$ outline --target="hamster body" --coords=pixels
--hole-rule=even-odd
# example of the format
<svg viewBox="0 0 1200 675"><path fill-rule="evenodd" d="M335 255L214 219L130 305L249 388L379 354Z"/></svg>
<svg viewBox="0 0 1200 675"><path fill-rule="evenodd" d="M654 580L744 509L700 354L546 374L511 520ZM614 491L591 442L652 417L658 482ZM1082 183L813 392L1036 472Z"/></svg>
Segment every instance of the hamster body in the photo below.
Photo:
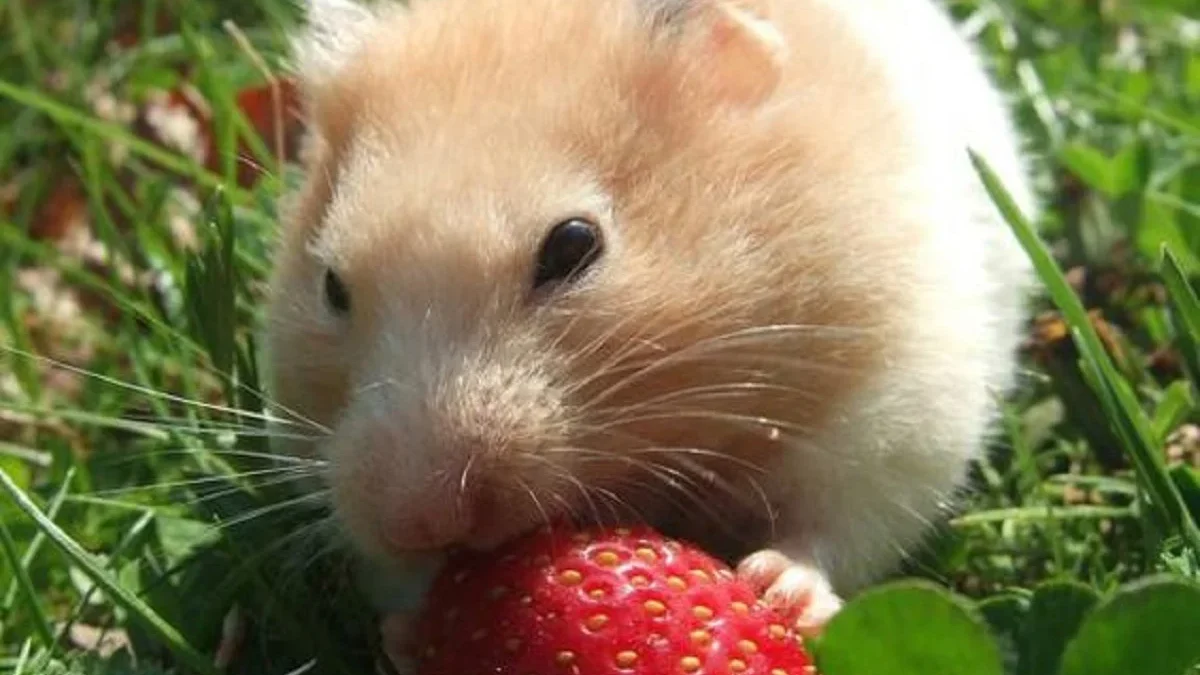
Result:
<svg viewBox="0 0 1200 675"><path fill-rule="evenodd" d="M984 155L1027 211L1034 209L1016 135L981 61L931 0L416 0L408 5L310 0L310 22L296 54L312 127L305 182L291 205L272 279L268 346L276 400L330 428L329 437L285 451L318 453L328 461L332 506L353 547L384 568L453 546L487 547L554 518L639 518L731 552L742 574L806 628L818 628L838 608L838 598L887 573L953 501L989 433L1000 399L1012 385L1029 265L970 168L968 147Z"/></svg>

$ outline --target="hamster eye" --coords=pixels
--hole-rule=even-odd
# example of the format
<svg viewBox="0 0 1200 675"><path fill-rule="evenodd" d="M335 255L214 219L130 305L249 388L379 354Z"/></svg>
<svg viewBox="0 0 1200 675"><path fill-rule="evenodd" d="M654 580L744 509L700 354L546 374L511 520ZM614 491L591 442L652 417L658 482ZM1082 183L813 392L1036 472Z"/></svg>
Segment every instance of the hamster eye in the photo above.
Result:
<svg viewBox="0 0 1200 675"><path fill-rule="evenodd" d="M324 290L326 302L335 313L343 315L350 311L350 296L348 291L338 275L332 270L327 270L324 279Z"/></svg>
<svg viewBox="0 0 1200 675"><path fill-rule="evenodd" d="M599 226L589 221L579 218L574 218L562 222L553 227L544 240L539 255L534 283L535 289L552 282L570 281L576 278L596 261L604 250Z"/></svg>

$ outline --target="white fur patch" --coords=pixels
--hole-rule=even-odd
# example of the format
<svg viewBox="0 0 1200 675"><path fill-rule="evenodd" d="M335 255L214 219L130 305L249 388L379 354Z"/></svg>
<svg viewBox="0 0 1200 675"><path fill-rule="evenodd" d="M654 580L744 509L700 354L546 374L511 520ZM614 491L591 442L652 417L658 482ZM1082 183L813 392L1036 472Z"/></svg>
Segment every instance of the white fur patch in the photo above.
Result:
<svg viewBox="0 0 1200 675"><path fill-rule="evenodd" d="M304 0L307 21L305 30L293 41L293 52L297 68L301 75L311 81L327 79L343 67L365 42L372 29L380 22L375 8L353 0Z"/></svg>
<svg viewBox="0 0 1200 675"><path fill-rule="evenodd" d="M983 153L1029 214L1035 207L1019 150L1020 144L998 92L982 68L974 47L963 41L938 3L926 0L820 0L843 15L885 69L910 131L915 160L898 179L907 182L915 199L910 207L927 229L917 268L923 277L911 291L917 294L917 316L905 332L890 336L889 367L832 414L830 423L771 472L782 484L777 493L794 495L785 514L801 525L793 535L772 544L785 554L811 560L829 575L838 593L851 593L893 568L900 557L916 547L958 492L971 462L980 456L996 413L995 396L1011 390L1025 297L1031 277L1030 263L982 189L967 160L969 146Z"/></svg>

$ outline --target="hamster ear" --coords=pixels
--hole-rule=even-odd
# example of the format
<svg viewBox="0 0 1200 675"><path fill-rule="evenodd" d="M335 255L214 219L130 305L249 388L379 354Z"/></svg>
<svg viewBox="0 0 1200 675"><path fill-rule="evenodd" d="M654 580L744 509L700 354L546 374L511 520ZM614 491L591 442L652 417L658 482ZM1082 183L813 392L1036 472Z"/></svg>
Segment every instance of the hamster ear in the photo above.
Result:
<svg viewBox="0 0 1200 675"><path fill-rule="evenodd" d="M687 44L686 55L692 65L693 84L702 91L727 104L752 107L762 102L774 92L780 81L787 50L785 40L768 16L768 0L641 0L651 7L653 23Z"/></svg>
<svg viewBox="0 0 1200 675"><path fill-rule="evenodd" d="M306 17L306 26L294 40L292 46L298 72L301 78L310 83L318 83L326 79L342 67L345 63L362 44L370 30L376 25L379 19L375 11L358 0L303 0Z"/></svg>

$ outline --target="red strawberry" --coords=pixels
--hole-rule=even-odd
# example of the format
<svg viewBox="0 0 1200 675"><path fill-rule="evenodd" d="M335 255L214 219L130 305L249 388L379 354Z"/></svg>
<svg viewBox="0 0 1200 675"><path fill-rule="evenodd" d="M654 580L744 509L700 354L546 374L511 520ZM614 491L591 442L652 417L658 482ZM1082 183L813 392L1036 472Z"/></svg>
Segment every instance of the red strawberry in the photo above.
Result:
<svg viewBox="0 0 1200 675"><path fill-rule="evenodd" d="M434 582L414 634L419 675L811 675L815 672L795 633L722 563L695 548L667 539L647 528L605 529L577 532L560 527L521 538L490 554L464 554L452 559Z"/></svg>

